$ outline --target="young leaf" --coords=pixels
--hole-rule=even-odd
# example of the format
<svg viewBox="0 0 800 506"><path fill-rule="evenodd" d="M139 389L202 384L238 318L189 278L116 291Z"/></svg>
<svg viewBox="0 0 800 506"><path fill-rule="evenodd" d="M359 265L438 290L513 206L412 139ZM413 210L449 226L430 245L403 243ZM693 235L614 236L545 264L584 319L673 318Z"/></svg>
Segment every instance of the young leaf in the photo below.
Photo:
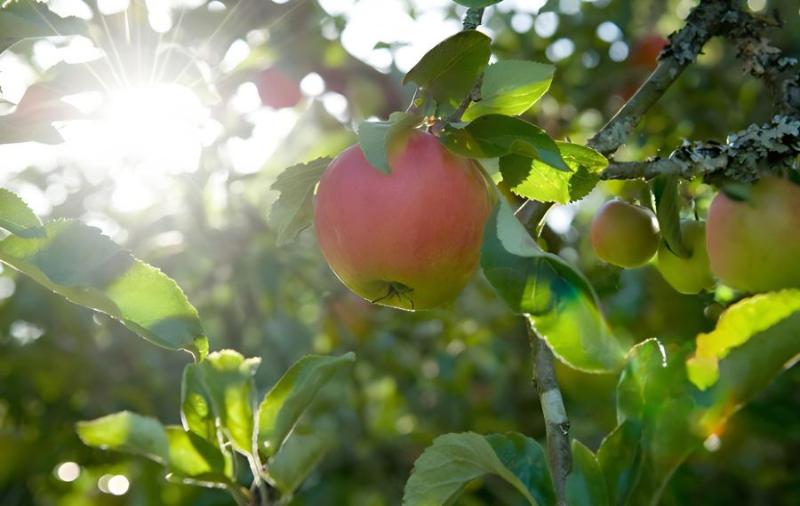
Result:
<svg viewBox="0 0 800 506"><path fill-rule="evenodd" d="M683 243L680 224L680 197L678 193L679 178L676 174L668 175L662 174L653 179L651 183L651 190L655 198L656 214L663 239L671 251L681 258L686 258L690 257L690 252Z"/></svg>
<svg viewBox="0 0 800 506"><path fill-rule="evenodd" d="M619 378L616 391L617 415L617 423L622 423L629 418L641 420L661 406L661 401L667 397L666 391L669 386L669 371L667 367L667 360L666 351L661 343L655 337L639 343L628 351L627 363Z"/></svg>
<svg viewBox="0 0 800 506"><path fill-rule="evenodd" d="M481 100L473 103L468 107L463 116L464 121L469 121L481 116L489 114L498 114L514 116L524 113L542 97L550 87L555 68L553 65L529 61L511 60L502 60L488 66L484 73L481 88Z"/></svg>
<svg viewBox="0 0 800 506"><path fill-rule="evenodd" d="M502 434L492 434L485 437L501 461L525 486L539 505L555 504L555 494L553 489L551 476L544 451L540 444L533 439L518 433L509 432Z"/></svg>
<svg viewBox="0 0 800 506"><path fill-rule="evenodd" d="M540 128L519 118L493 114L489 114L481 117L462 127L447 124L440 138L444 146L456 154L472 158L494 158L514 154L537 160L557 170L568 172L572 171L562 158L557 143Z"/></svg>
<svg viewBox="0 0 800 506"><path fill-rule="evenodd" d="M284 496L291 495L304 481L334 444L333 436L329 434L303 434L293 433L286 441L276 455L271 459L269 467L269 474L275 482L277 487Z"/></svg>
<svg viewBox="0 0 800 506"><path fill-rule="evenodd" d="M563 362L574 368L590 372L613 372L622 365L624 353L621 345L611 333L600 311L596 296L585 278L557 256L543 252L533 240L505 202L501 201L492 214L485 228L480 262L485 275L498 293L515 312L527 315L533 325Z"/></svg>
<svg viewBox="0 0 800 506"><path fill-rule="evenodd" d="M314 188L331 161L331 158L319 158L310 162L295 165L284 170L276 179L270 188L280 192L278 199L272 205L269 217L269 223L277 232L277 244L282 245L292 241L301 231L310 226L313 220L313 202Z"/></svg>
<svg viewBox="0 0 800 506"><path fill-rule="evenodd" d="M360 123L358 132L359 138L359 144L368 162L374 167L385 174L389 174L391 170L389 162L389 153L391 148L402 136L420 123L422 118L416 115L400 112L391 113L389 121L370 122L366 121Z"/></svg>
<svg viewBox="0 0 800 506"><path fill-rule="evenodd" d="M610 504L618 505L625 504L635 485L641 472L642 456L642 428L640 423L634 420L627 420L615 428L602 442L597 454L597 460L605 478Z"/></svg>
<svg viewBox="0 0 800 506"><path fill-rule="evenodd" d="M687 367L689 378L699 388L705 390L715 383L719 377L719 360L727 355L731 349L740 346L756 335L779 323L783 320L800 311L800 290L793 289L757 295L743 300L731 306L722 314L714 331L697 335L697 348L693 357L688 360Z"/></svg>
<svg viewBox="0 0 800 506"><path fill-rule="evenodd" d="M305 410L318 392L333 376L337 372L355 361L355 355L351 352L337 357L311 355L304 357L292 365L265 396L258 410L259 444L267 456L274 455L280 448Z"/></svg>
<svg viewBox="0 0 800 506"><path fill-rule="evenodd" d="M169 460L167 435L163 426L158 420L126 411L105 416L95 420L77 423L77 432L83 443L89 446L119 451L144 456L165 465Z"/></svg>
<svg viewBox="0 0 800 506"><path fill-rule="evenodd" d="M607 160L599 153L585 146L557 141L556 144L564 161L572 171L568 172L557 170L542 162L518 155L507 155L500 158L500 168L503 179L513 192L528 199L549 202L567 203L581 199L591 191L599 181L599 174L607 165Z"/></svg>
<svg viewBox="0 0 800 506"><path fill-rule="evenodd" d="M210 442L218 442L216 422L216 418L212 409L210 396L204 382L203 370L191 363L184 367L181 389L181 419L184 429L200 436Z"/></svg>
<svg viewBox="0 0 800 506"><path fill-rule="evenodd" d="M44 228L46 236L41 238L29 238L10 236L0 242L0 260L44 286L74 303L105 313L121 322L131 330L154 344L171 349L185 349L201 360L208 351L208 344L196 311L176 283L157 269L137 259L94 228L72 220L61 220L48 223Z"/></svg>
<svg viewBox="0 0 800 506"><path fill-rule="evenodd" d="M235 350L223 350L209 354L206 361L186 366L184 380L188 379L192 383L184 386L183 415L186 428L213 442L215 439L209 438L209 416L213 417L216 426L220 428L236 450L247 455L253 451L254 413L252 400L255 393L254 374L260 363L260 358L245 358Z"/></svg>
<svg viewBox="0 0 800 506"><path fill-rule="evenodd" d="M227 483L231 481L226 476L226 460L219 448L192 432L188 432L179 426L167 426L165 429L168 442L168 467L171 472L183 477L191 477L208 481Z"/></svg>
<svg viewBox="0 0 800 506"><path fill-rule="evenodd" d="M24 237L40 237L44 235L44 229L41 221L25 203L22 199L12 192L6 189L0 188L0 227L5 229L16 235Z"/></svg>
<svg viewBox="0 0 800 506"><path fill-rule="evenodd" d="M452 501L468 482L488 474L497 475L511 485L522 494L529 504L536 505L536 500L527 487L501 460L487 438L478 434L469 432L439 436L422 454L415 463L412 473L405 486L403 501L404 506L423 506L447 504ZM531 458L543 458L543 453L540 448Z"/></svg>
<svg viewBox="0 0 800 506"><path fill-rule="evenodd" d="M577 440L573 439L572 444L572 469L567 479L566 486L567 502L569 506L610 506L605 478L594 453L584 445Z"/></svg>
<svg viewBox="0 0 800 506"><path fill-rule="evenodd" d="M470 91L477 79L488 63L490 55L490 39L482 33L474 30L467 30L458 33L446 39L427 52L422 58L405 76L403 84L412 82L429 94L440 104L440 109L454 110Z"/></svg>

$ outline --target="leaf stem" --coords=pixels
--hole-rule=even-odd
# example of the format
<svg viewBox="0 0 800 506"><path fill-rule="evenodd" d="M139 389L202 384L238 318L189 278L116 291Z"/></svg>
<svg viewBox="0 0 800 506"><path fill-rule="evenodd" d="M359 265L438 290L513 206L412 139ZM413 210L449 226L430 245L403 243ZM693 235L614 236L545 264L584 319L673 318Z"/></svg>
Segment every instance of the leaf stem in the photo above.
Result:
<svg viewBox="0 0 800 506"><path fill-rule="evenodd" d="M552 351L526 318L526 323L531 347L533 370L533 381L537 390L546 426L547 449L548 461L558 506L566 506L566 481L572 466L572 459L569 435L570 424L566 412L561 392L555 375L554 358Z"/></svg>

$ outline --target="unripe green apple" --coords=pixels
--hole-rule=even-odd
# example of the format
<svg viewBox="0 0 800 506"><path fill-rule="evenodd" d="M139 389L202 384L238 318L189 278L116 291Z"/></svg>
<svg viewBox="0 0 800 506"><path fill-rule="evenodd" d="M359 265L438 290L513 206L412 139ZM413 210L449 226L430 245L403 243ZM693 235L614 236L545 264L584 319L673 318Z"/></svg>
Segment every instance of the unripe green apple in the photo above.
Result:
<svg viewBox="0 0 800 506"><path fill-rule="evenodd" d="M715 197L710 206L707 219L707 246L712 272L726 285L745 291L760 292L800 286L800 186L786 179L774 176L767 176L755 183L745 201L737 201L721 192Z"/></svg>
<svg viewBox="0 0 800 506"><path fill-rule="evenodd" d="M593 249L597 256L608 263L625 268L631 268L643 265L649 261L655 253L659 244L659 228L655 215L648 209L618 200L611 200L602 206L592 221L590 229L590 238Z"/></svg>
<svg viewBox="0 0 800 506"><path fill-rule="evenodd" d="M315 226L320 247L330 267L345 285L361 297L379 304L410 310L428 309L448 303L458 295L475 271L479 258L483 229L492 206L486 181L475 163L446 151L432 134L415 131L391 146L389 154L390 174L380 172L368 163L359 145L348 147L327 168L320 181L315 200Z"/></svg>
<svg viewBox="0 0 800 506"><path fill-rule="evenodd" d="M663 240L658 250L657 268L667 282L677 291L684 294L695 294L714 286L715 280L711 273L706 245L705 223L701 221L688 220L681 222L680 228L683 244L689 251L691 255L687 258L683 258L673 253Z"/></svg>

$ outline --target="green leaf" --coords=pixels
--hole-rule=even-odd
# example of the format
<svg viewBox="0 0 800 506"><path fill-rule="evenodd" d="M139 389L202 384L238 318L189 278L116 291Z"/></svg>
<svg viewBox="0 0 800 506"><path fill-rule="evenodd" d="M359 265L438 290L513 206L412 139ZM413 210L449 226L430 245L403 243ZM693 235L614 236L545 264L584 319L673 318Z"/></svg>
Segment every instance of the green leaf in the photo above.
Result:
<svg viewBox="0 0 800 506"><path fill-rule="evenodd" d="M219 427L227 440L231 441L235 449L246 455L251 454L253 447L254 416L253 401L255 393L254 374L260 363L260 358L245 358L239 353L233 350L223 350L209 354L204 362L187 365L184 374L182 409L184 428L212 442L216 442L216 429L210 434L212 419L215 427Z"/></svg>
<svg viewBox="0 0 800 506"><path fill-rule="evenodd" d="M599 174L607 165L607 160L599 153L585 146L563 142L555 142L563 159L571 171L567 172L555 169L545 163L522 156L512 154L500 158L500 170L504 180L515 194L529 199L545 202L556 202L564 204L578 200L586 196L599 182Z"/></svg>
<svg viewBox="0 0 800 506"><path fill-rule="evenodd" d="M540 444L533 439L518 433L509 432L504 434L492 434L485 437L494 450L501 462L520 480L535 499L537 504L546 505L555 504L555 495L545 453Z"/></svg>
<svg viewBox="0 0 800 506"><path fill-rule="evenodd" d="M476 8L487 7L498 3L502 0L453 0L454 2L467 7L472 8Z"/></svg>
<svg viewBox="0 0 800 506"><path fill-rule="evenodd" d="M467 30L458 33L446 39L427 52L422 58L405 76L403 84L412 82L429 94L440 104L440 113L442 108L454 110L470 91L489 61L491 40L483 33L473 30Z"/></svg>
<svg viewBox="0 0 800 506"><path fill-rule="evenodd" d="M304 357L292 365L265 396L258 410L259 441L267 456L275 454L280 448L305 410L318 392L333 376L337 372L355 361L355 355L351 352L337 357L312 355Z"/></svg>
<svg viewBox="0 0 800 506"><path fill-rule="evenodd" d="M285 169L276 179L270 188L279 192L279 196L272 206L269 217L269 223L277 232L277 244L282 245L292 241L301 231L310 226L313 220L313 198L315 186L332 160L326 157L317 159L307 163L298 164Z"/></svg>
<svg viewBox="0 0 800 506"><path fill-rule="evenodd" d="M402 137L421 122L422 118L419 116L402 112L394 112L387 121L370 122L366 121L360 123L358 131L359 144L366 159L372 166L385 174L389 174L391 170L389 159L390 151Z"/></svg>
<svg viewBox="0 0 800 506"><path fill-rule="evenodd" d="M729 307L721 316L714 330L697 336L697 348L694 356L687 361L688 376L699 389L707 389L719 379L719 360L727 355L731 349L740 346L759 333L766 330L800 311L800 290L788 289L780 291L762 294L745 299Z"/></svg>
<svg viewBox="0 0 800 506"><path fill-rule="evenodd" d="M168 439L164 428L158 420L125 411L89 421L78 422L77 427L78 434L83 443L89 446L119 451L144 456L164 465L168 462Z"/></svg>
<svg viewBox="0 0 800 506"><path fill-rule="evenodd" d="M690 257L690 252L683 243L680 224L680 197L678 193L679 178L676 174L668 175L662 174L653 179L651 183L651 189L655 198L656 212L662 237L671 251L681 258L686 258Z"/></svg>
<svg viewBox="0 0 800 506"><path fill-rule="evenodd" d="M567 479L566 488L567 505L572 506L609 506L608 492L604 476L594 453L584 445L577 440L572 440L572 469Z"/></svg>
<svg viewBox="0 0 800 506"><path fill-rule="evenodd" d="M293 433L286 441L276 455L270 460L269 473L282 495L290 495L297 489L313 470L325 455L334 445L334 437L329 434L303 434Z"/></svg>
<svg viewBox="0 0 800 506"><path fill-rule="evenodd" d="M33 0L13 2L1 1L0 16L0 54L17 42L25 38L57 36L81 34L87 32L88 24L84 21L76 17L63 18L53 13L44 2Z"/></svg>
<svg viewBox="0 0 800 506"><path fill-rule="evenodd" d="M165 429L168 442L168 467L171 472L183 477L191 477L208 481L224 483L231 482L226 475L226 460L220 449L194 433L185 431L181 426L167 426Z"/></svg>
<svg viewBox="0 0 800 506"><path fill-rule="evenodd" d="M557 170L571 172L570 168L562 158L557 143L539 127L519 118L494 114L479 117L465 126L447 125L444 129L440 138L444 146L453 152L471 158L494 158L514 154L537 160Z"/></svg>
<svg viewBox="0 0 800 506"><path fill-rule="evenodd" d="M196 311L177 284L159 270L137 259L94 228L73 220L60 220L46 224L44 228L46 236L41 238L25 238L11 235L0 242L0 260L58 294L75 303L104 313L120 321L131 330L154 344L171 349L184 349L200 359L207 353L208 344Z"/></svg>
<svg viewBox="0 0 800 506"><path fill-rule="evenodd" d="M466 122L481 116L489 114L499 114L511 116L519 115L531 108L549 89L555 69L553 65L521 60L502 60L488 66L484 73L481 88L481 101L471 103L462 117Z"/></svg>
<svg viewBox="0 0 800 506"><path fill-rule="evenodd" d="M600 311L595 293L583 276L557 256L542 251L514 215L507 203L501 201L493 212L485 228L480 262L485 276L513 311L527 315L536 330L548 343L556 355L569 366L589 372L613 372L623 365L624 352L621 345L611 333Z"/></svg>
<svg viewBox="0 0 800 506"><path fill-rule="evenodd" d="M651 338L636 345L629 351L627 363L620 377L617 387L617 422L622 423L628 419L641 420L654 409L661 406L661 401L667 397L667 383L668 375L666 351L661 343L655 338Z"/></svg>
<svg viewBox="0 0 800 506"><path fill-rule="evenodd" d="M641 442L642 432L641 424L634 420L627 420L615 428L602 442L597 454L597 460L605 478L610 504L618 505L625 504L640 475L642 459L642 446Z"/></svg>
<svg viewBox="0 0 800 506"><path fill-rule="evenodd" d="M403 501L404 506L438 506L452 501L467 483L488 474L496 475L510 484L526 498L529 504L536 505L536 501L526 486L500 459L487 438L478 434L469 432L443 435L435 439L432 445L425 450L415 463L410 477L405 486Z"/></svg>
<svg viewBox="0 0 800 506"><path fill-rule="evenodd" d="M41 237L44 233L42 222L24 202L20 197L8 190L0 188L0 227L4 228L14 234L23 237Z"/></svg>

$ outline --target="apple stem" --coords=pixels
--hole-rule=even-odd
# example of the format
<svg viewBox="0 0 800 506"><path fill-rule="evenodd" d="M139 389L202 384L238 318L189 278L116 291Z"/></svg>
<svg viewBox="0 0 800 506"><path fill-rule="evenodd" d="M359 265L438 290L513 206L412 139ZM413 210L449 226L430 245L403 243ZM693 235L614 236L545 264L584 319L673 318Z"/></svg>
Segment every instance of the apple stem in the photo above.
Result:
<svg viewBox="0 0 800 506"><path fill-rule="evenodd" d="M572 458L569 434L570 423L567 416L561 392L556 378L554 364L554 356L549 346L533 327L530 321L526 318L529 339L531 347L533 370L532 379L539 396L541 407L546 425L547 455L558 506L566 506L566 481L572 466Z"/></svg>

